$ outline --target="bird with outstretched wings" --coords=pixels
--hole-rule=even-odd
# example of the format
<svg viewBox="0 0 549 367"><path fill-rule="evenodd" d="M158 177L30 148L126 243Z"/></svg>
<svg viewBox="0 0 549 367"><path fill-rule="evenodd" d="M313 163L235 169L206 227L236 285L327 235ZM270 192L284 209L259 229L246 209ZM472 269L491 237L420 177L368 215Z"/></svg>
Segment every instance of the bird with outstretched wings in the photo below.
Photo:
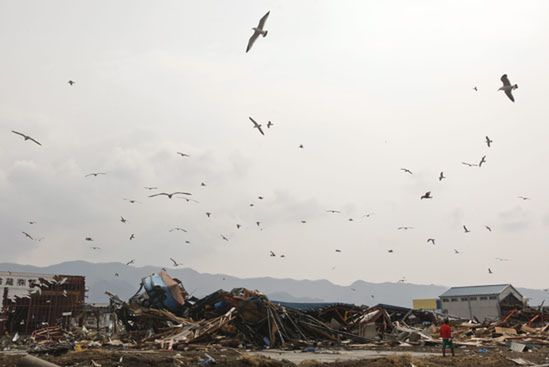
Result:
<svg viewBox="0 0 549 367"><path fill-rule="evenodd" d="M29 140L35 143L40 146L42 144L33 138L25 134L12 130L12 133L16 134L24 138L25 141Z"/></svg>
<svg viewBox="0 0 549 367"><path fill-rule="evenodd" d="M254 31L248 42L246 50L246 53L250 50L259 36L260 35L261 35L266 38L268 31L263 30L264 27L267 19L270 13L270 11L268 11L260 20L257 27L252 28Z"/></svg>
<svg viewBox="0 0 549 367"><path fill-rule="evenodd" d="M262 125L258 123L251 117L249 117L250 121L254 124L253 128L259 129L257 130L263 135L265 135L261 127Z"/></svg>

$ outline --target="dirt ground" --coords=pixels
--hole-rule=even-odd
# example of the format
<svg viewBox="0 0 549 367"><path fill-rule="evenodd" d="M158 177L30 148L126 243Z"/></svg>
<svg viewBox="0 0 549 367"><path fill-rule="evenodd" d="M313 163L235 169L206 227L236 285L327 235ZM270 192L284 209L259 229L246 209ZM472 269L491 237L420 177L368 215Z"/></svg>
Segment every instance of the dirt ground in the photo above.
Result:
<svg viewBox="0 0 549 367"><path fill-rule="evenodd" d="M518 366L507 358L521 358L539 364L549 364L549 348L529 353L517 353L500 350L493 350L482 353L475 349L465 351L459 350L456 357L428 356L413 356L405 353L369 359L347 360L340 360L329 362L321 362L315 359L315 353L311 353L310 358L295 364L287 360L270 358L246 353L240 350L220 348L207 348L209 349L170 352L164 351L109 350L103 349L88 350L81 352L70 352L60 356L39 356L44 359L64 367L92 366L92 361L104 367L158 367L199 366L207 353L216 360L215 366L242 367L357 367L363 366L374 367L490 367ZM18 360L24 355L0 352L0 367L15 367ZM203 365L208 367L213 365Z"/></svg>

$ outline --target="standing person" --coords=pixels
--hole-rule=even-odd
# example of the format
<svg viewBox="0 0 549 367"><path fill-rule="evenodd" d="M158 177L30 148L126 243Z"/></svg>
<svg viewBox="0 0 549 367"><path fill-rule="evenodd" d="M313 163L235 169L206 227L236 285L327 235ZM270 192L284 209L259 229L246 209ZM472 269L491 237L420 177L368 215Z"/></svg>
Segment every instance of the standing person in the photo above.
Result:
<svg viewBox="0 0 549 367"><path fill-rule="evenodd" d="M448 319L444 319L443 323L440 328L440 336L442 339L442 354L444 358L445 356L445 352L447 345L451 350L452 356L455 356L453 343L452 340L452 330L449 324L449 320Z"/></svg>

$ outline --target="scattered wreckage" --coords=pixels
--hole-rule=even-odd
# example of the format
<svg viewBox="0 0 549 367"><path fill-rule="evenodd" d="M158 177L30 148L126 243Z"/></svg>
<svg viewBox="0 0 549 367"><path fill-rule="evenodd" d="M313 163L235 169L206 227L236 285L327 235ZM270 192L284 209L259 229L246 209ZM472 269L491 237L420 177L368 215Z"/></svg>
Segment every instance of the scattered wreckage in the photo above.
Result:
<svg viewBox="0 0 549 367"><path fill-rule="evenodd" d="M126 303L111 294L111 303L118 323L123 325L124 332L119 337L137 344L170 349L182 348L191 343L216 343L226 346L250 348L302 348L310 346L373 345L406 346L439 345L438 325L446 315L432 311L418 310L382 304L372 307L358 306L346 304L333 304L306 310L299 310L282 302L274 303L258 291L239 288L228 291L220 290L200 299L190 296L180 282L163 271L143 279L141 289ZM477 346L523 344L533 346L549 345L549 312L525 308L511 311L498 322L483 323L450 317L457 345Z"/></svg>
<svg viewBox="0 0 549 367"><path fill-rule="evenodd" d="M549 345L549 312L543 309L524 308L512 310L496 322L483 322L453 318L440 313L381 304L371 307L342 304L330 304L303 310L281 302L274 302L258 291L239 288L228 291L220 290L200 299L190 295L180 281L169 276L166 271L143 278L139 291L126 302L108 291L110 303L93 311L85 308L78 327L71 324L47 325L36 330L29 336L0 340L0 349L12 348L16 345L27 345L27 350L37 353L62 353L67 350L82 350L94 347L181 350L200 343L250 349L271 348L304 349L322 347L359 348L381 346L389 347L436 346L441 344L437 328L443 318L449 317L454 330L454 345L484 348L500 345L519 352Z"/></svg>

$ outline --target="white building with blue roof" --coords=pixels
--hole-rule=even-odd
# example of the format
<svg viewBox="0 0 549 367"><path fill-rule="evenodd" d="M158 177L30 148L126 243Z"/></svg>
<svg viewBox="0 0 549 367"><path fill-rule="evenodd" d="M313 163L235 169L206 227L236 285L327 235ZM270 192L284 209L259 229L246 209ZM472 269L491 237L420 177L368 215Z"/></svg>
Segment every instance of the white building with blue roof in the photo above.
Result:
<svg viewBox="0 0 549 367"><path fill-rule="evenodd" d="M500 284L496 285L488 285L457 287L452 287L440 296L443 311L452 316L469 319L476 319L481 322L485 320L496 320L512 309L517 308L522 308L524 304L524 297L510 284Z"/></svg>

